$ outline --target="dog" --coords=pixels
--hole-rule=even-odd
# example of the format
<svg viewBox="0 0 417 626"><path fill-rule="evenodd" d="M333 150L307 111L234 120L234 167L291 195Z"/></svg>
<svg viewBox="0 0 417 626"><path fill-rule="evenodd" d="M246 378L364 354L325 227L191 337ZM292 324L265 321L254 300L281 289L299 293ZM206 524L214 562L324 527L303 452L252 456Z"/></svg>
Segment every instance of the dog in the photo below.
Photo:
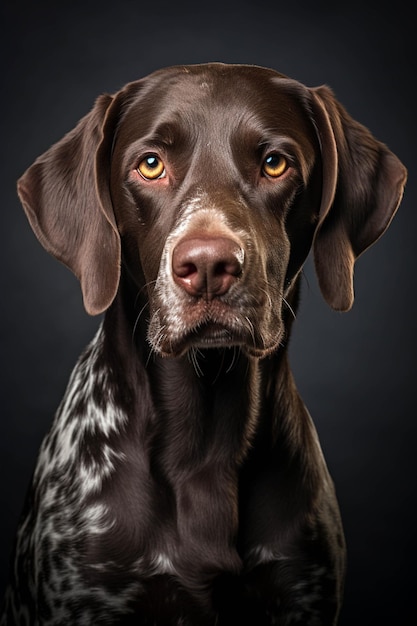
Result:
<svg viewBox="0 0 417 626"><path fill-rule="evenodd" d="M327 86L310 88L273 70L255 66L214 63L166 68L129 84L115 94L100 96L91 111L72 131L35 161L18 181L18 193L33 230L44 248L73 271L80 281L85 308L90 315L105 313L98 333L78 361L50 431L43 444L18 532L11 580L6 595L1 625L56 626L60 625L223 626L243 625L328 626L337 624L343 593L345 566L345 541L336 497L312 420L298 393L289 366L287 348L299 297L301 270L311 249L323 298L335 311L348 311L354 302L353 271L355 260L387 230L401 200L407 171L397 157L362 125L352 119Z"/></svg>

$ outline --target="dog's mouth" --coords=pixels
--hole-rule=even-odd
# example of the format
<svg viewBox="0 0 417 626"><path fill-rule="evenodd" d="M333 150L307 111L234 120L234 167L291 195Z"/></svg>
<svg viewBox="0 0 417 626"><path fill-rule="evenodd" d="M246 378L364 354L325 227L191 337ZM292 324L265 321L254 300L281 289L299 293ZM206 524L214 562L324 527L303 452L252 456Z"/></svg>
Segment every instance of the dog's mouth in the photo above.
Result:
<svg viewBox="0 0 417 626"><path fill-rule="evenodd" d="M220 320L213 316L207 316L188 325L160 325L158 334L153 334L151 325L148 339L154 351L164 357L176 357L181 356L194 349L202 350L216 348L239 348L249 356L261 358L273 352L278 348L282 335L281 330L274 336L267 336L259 332L257 325L251 322L249 317L234 313L233 315L223 315Z"/></svg>
<svg viewBox="0 0 417 626"><path fill-rule="evenodd" d="M217 322L205 322L191 332L190 333L187 338L188 342L194 347L229 347L246 343L245 342L245 338L235 331L224 325Z"/></svg>
<svg viewBox="0 0 417 626"><path fill-rule="evenodd" d="M238 347L249 356L258 358L262 358L275 351L280 344L281 333L266 344L262 337L257 337L249 320L247 320L247 325L242 330L230 329L217 324L210 324L204 325L199 329L190 335L189 340L190 346L200 348L223 348Z"/></svg>

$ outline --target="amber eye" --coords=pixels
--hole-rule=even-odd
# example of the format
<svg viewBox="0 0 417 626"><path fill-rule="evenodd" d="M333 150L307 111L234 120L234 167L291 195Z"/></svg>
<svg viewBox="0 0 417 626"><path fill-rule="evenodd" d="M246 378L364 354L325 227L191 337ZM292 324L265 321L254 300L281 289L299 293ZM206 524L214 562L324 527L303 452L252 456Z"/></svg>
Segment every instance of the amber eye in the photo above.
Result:
<svg viewBox="0 0 417 626"><path fill-rule="evenodd" d="M142 177L149 180L153 180L158 179L164 177L165 173L165 167L163 162L158 156L154 155L148 155L138 164L137 170Z"/></svg>
<svg viewBox="0 0 417 626"><path fill-rule="evenodd" d="M287 169L288 165L287 161L282 155L274 153L270 155L264 160L263 167L263 172L268 176L274 178L280 177Z"/></svg>

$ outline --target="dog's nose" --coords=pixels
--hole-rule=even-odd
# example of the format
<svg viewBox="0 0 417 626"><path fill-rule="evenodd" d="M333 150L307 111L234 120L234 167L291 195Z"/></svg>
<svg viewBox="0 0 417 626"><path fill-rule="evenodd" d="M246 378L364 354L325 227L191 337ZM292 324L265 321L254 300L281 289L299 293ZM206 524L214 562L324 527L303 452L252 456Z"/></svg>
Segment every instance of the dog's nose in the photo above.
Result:
<svg viewBox="0 0 417 626"><path fill-rule="evenodd" d="M226 293L242 272L244 254L242 248L234 241L226 237L194 237L181 240L175 247L173 251L172 264L173 277L176 283L189 294L195 296L210 300Z"/></svg>

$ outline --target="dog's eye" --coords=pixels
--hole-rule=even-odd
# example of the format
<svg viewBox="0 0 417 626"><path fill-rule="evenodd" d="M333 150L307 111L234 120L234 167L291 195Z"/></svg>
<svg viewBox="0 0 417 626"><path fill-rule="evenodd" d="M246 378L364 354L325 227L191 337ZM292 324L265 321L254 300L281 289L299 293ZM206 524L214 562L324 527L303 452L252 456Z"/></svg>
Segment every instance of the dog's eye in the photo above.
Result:
<svg viewBox="0 0 417 626"><path fill-rule="evenodd" d="M274 153L270 155L264 160L263 167L263 173L272 178L276 178L280 176L287 170L288 164L286 159L282 155Z"/></svg>
<svg viewBox="0 0 417 626"><path fill-rule="evenodd" d="M158 156L154 155L148 155L138 164L137 170L142 177L148 180L155 180L161 178L165 176L165 167L163 162Z"/></svg>

